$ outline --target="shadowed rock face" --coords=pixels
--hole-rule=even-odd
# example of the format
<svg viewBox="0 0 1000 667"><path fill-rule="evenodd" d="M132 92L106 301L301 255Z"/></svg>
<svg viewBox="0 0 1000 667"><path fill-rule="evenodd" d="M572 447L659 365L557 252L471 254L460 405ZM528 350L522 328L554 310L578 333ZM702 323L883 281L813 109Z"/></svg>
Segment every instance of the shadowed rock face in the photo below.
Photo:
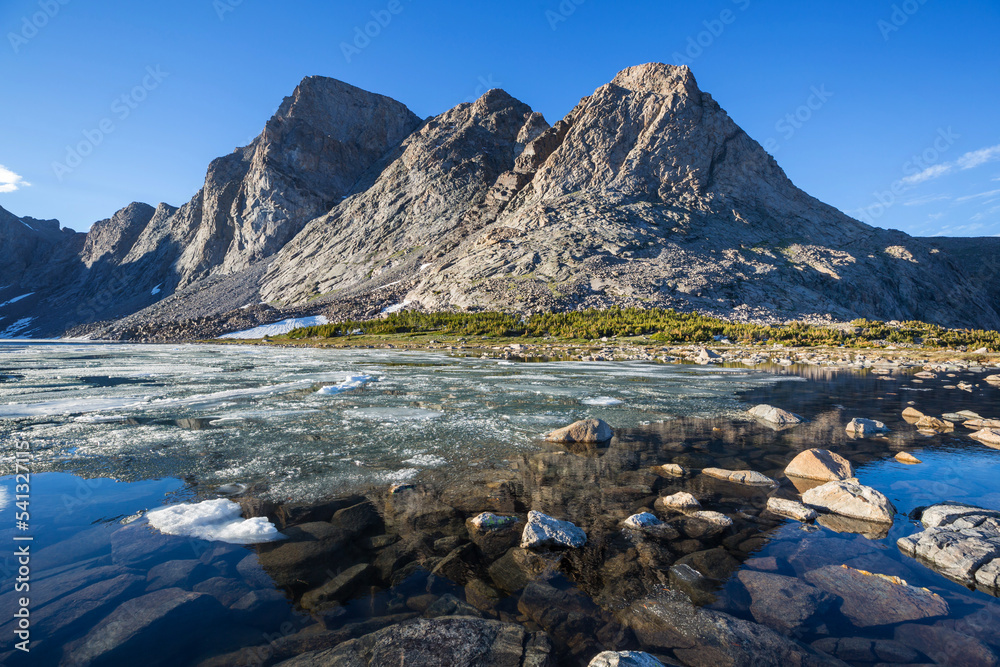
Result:
<svg viewBox="0 0 1000 667"><path fill-rule="evenodd" d="M327 211L345 196L364 172L411 133L421 121L402 104L325 77L307 77L267 123L263 132L249 145L211 163L202 192L178 213L180 226L197 229L176 265L182 286L213 272L232 273L280 250L312 218Z"/></svg>
<svg viewBox="0 0 1000 667"><path fill-rule="evenodd" d="M365 285L369 290L419 274L421 265L438 260L464 238L482 228L491 218L489 209L497 207L491 189L503 173L513 168L520 141L545 123L530 108L500 90L491 90L473 104L464 104L429 120L404 142L373 181L359 186L358 192L324 216L312 221L302 233L282 250L264 280L263 299L294 302L337 290Z"/></svg>
<svg viewBox="0 0 1000 667"><path fill-rule="evenodd" d="M760 145L743 132L710 95L700 90L690 69L655 63L625 69L550 127L540 115L501 90L491 90L474 103L460 105L423 123L400 103L324 77L306 77L251 144L212 162L200 193L178 209L134 204L93 228L82 252L67 235L55 256L47 236L20 243L20 263L47 267L44 284L60 297L35 302L35 310L66 311L66 303L84 303L39 329L58 334L71 325L139 313L125 323L94 327L90 333L117 338L182 320L219 316L264 299L283 310L279 318L310 311L336 318L366 316L400 300L425 309L496 309L526 312L611 306L670 307L748 319L780 320L822 314L837 318L918 319L950 326L1000 327L996 242L971 239L920 239L867 226L799 190ZM81 296L66 285L87 284Z"/></svg>

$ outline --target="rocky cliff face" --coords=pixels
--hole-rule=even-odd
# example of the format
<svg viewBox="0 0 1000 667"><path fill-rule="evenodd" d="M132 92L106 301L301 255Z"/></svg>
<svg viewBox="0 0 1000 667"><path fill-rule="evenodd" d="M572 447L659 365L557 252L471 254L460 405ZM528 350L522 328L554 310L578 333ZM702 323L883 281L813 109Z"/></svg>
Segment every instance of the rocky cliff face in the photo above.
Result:
<svg viewBox="0 0 1000 667"><path fill-rule="evenodd" d="M543 122L530 108L501 91L494 89L472 104L464 104L430 120L410 136L371 179L358 185L353 194L325 215L311 222L276 258L264 280L263 299L294 303L364 285L374 289L420 273L421 267L435 260L469 235L478 231L490 220L488 196L500 175L512 168L524 142L544 127Z"/></svg>
<svg viewBox="0 0 1000 667"><path fill-rule="evenodd" d="M392 303L428 309L488 309L530 311L617 305L693 309L735 318L780 320L817 315L836 318L920 319L953 326L1000 327L996 245L975 240L922 239L866 226L797 189L769 154L739 128L685 68L651 63L622 71L551 127L538 113L498 89L422 123L401 104L330 79L307 77L251 144L211 163L203 189L183 207L132 205L96 225L85 240L58 231L58 224L16 240L22 220L0 218L0 234L11 233L11 274L44 275L38 284L55 285L45 307L70 314L51 322L51 330L101 319L128 318L90 329L102 337L145 336L167 322L198 321L199 331L213 331L212 317L235 323L249 317L237 309L267 301L278 310L262 309L257 318L321 312L331 318L371 316ZM45 258L62 254L55 270Z"/></svg>
<svg viewBox="0 0 1000 667"><path fill-rule="evenodd" d="M195 230L192 240L186 244L177 265L181 287L212 273L232 273L280 250L310 220L328 211L344 197L364 172L417 128L421 121L401 103L331 79L309 76L284 102L252 144L210 164L203 190L179 214L178 227Z"/></svg>
<svg viewBox="0 0 1000 667"><path fill-rule="evenodd" d="M808 196L792 184L774 160L732 121L709 95L699 90L689 69L653 64L630 68L583 100L562 122L562 138L553 132L536 140L548 142L533 176L495 222L464 242L440 265L427 272L404 298L430 309L453 307L540 309L613 305L691 307L710 312L788 318L824 313L843 319L861 316L889 319L915 319L990 327L1000 324L999 307L951 256L927 242L899 233L871 228Z"/></svg>

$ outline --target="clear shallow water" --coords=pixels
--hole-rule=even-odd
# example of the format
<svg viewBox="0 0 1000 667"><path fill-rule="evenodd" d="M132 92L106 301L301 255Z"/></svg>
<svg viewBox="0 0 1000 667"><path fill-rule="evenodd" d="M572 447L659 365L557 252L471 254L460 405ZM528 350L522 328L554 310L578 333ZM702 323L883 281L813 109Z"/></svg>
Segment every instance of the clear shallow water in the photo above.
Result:
<svg viewBox="0 0 1000 667"><path fill-rule="evenodd" d="M578 418L599 417L623 428L680 416L717 416L739 412L738 391L797 379L750 370L644 364L556 363L522 364L417 353L212 346L45 345L0 343L0 436L30 439L37 471L69 471L124 480L177 476L202 485L247 484L281 499L306 499L372 485L409 480L428 468L502 465L512 453L533 449L538 435ZM322 389L367 376L335 394L318 393Z"/></svg>
<svg viewBox="0 0 1000 667"><path fill-rule="evenodd" d="M294 608L305 588L285 582L265 557L275 545L247 547L158 535L145 526L144 512L168 504L217 497L222 482L262 483L286 498L346 491L418 473L442 485L436 498L466 517L482 511L490 480L510 480L515 495L495 510L522 515L530 508L574 521L591 539L579 558L571 555L552 584L618 610L656 589L671 563L638 568L633 547L622 535L617 521L652 504L655 497L685 490L737 521L731 532L695 547L669 543L674 559L690 548L724 549L733 561L705 574L719 581L704 603L750 621L754 617L738 573L749 570L803 578L818 567L843 564L904 579L939 594L949 605L948 618L919 620L917 624L960 631L1000 650L998 599L957 584L899 553L895 541L920 529L906 514L917 507L952 499L1000 510L1000 453L969 438L970 429L924 436L899 416L909 404L934 416L969 408L985 417L1000 417L1000 389L980 383L983 370L916 383L908 371L881 379L866 372L800 368L759 370L620 364L514 364L417 354L248 349L266 356L247 355L244 348L63 346L45 349L22 345L0 361L0 374L19 377L0 384L8 417L0 422L4 443L28 436L36 450L35 469L55 471L33 477L33 524L39 550L33 564L39 580L55 581L114 563L141 577L162 562L197 559L208 568L181 588L199 590L221 576L240 591L280 588L286 607L257 628L232 618L169 664L197 664L197 659L267 642L280 633L315 630L314 620ZM770 490L750 489L700 476L680 480L656 475L650 467L667 463L757 470L779 480L788 461L806 447L827 447L851 459L862 482L887 494L900 512L886 535L865 535L757 518ZM468 539L463 526L427 537L387 523L379 530L402 542L422 542L396 583L380 580L351 595L332 628L408 611L411 600L448 594L466 600L464 586L428 574L455 543L438 549L438 537ZM620 430L610 446L570 450L540 443L533 436L580 416L602 416ZM830 637L894 638L897 626L855 627L835 608L794 635L807 644ZM56 664L63 643L84 636L126 598L144 594L141 587L58 632L31 664ZM739 419L738 410L765 401L803 415L809 422L782 432ZM881 419L893 430L883 438L851 439L843 427L853 416ZM14 480L0 476L0 541L11 543ZM376 558L377 551L334 553L323 566L331 573ZM351 391L323 396L314 392L364 374L378 379ZM246 463L257 459L299 470L284 477ZM967 657L942 640L943 664L968 664ZM495 606L511 620L519 614L517 591ZM62 401L76 397L103 402L67 413ZM904 449L924 461L911 467L891 458ZM948 388L961 380L981 384L971 393ZM15 564L0 556L0 571L7 582ZM39 618L58 601L37 608ZM133 546L149 556L136 561ZM259 555L262 565L242 566Z"/></svg>

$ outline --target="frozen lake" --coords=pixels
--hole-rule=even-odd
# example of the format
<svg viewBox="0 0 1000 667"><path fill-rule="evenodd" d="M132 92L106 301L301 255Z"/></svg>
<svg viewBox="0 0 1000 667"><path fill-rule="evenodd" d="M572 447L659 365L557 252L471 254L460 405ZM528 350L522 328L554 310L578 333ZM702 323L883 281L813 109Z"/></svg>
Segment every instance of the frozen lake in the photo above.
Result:
<svg viewBox="0 0 1000 667"><path fill-rule="evenodd" d="M226 485L248 485L277 499L310 499L374 485L411 480L426 469L454 475L470 467L503 465L511 455L536 449L538 435L582 417L599 417L622 429L680 417L721 417L747 409L737 398L737 392L802 379L747 369L626 363L555 362L530 364L392 351L185 345L55 344L0 342L0 436L30 440L36 472L58 471L130 481L177 477L208 490Z"/></svg>

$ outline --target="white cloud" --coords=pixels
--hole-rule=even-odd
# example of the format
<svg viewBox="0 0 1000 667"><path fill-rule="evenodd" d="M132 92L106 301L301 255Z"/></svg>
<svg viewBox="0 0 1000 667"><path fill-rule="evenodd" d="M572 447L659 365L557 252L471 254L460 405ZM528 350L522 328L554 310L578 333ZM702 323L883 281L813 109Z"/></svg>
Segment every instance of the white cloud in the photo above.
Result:
<svg viewBox="0 0 1000 667"><path fill-rule="evenodd" d="M956 170L968 170L996 160L1000 159L1000 144L966 153L954 161L932 166L918 173L902 178L903 182L909 185L916 185L939 177Z"/></svg>
<svg viewBox="0 0 1000 667"><path fill-rule="evenodd" d="M1000 189L994 190L980 193L961 197L955 199L956 202L962 202L969 201L975 199L992 197L1000 195Z"/></svg>
<svg viewBox="0 0 1000 667"><path fill-rule="evenodd" d="M964 170L974 168L991 161L1000 159L1000 145L996 145L967 153L956 160L957 165Z"/></svg>
<svg viewBox="0 0 1000 667"><path fill-rule="evenodd" d="M29 187L30 183L25 182L21 176L8 169L0 164L0 193L9 193L17 191L20 187Z"/></svg>
<svg viewBox="0 0 1000 667"><path fill-rule="evenodd" d="M944 195L927 195L929 196L920 197L902 202L904 206L920 206L939 201L950 200L951 197Z"/></svg>

